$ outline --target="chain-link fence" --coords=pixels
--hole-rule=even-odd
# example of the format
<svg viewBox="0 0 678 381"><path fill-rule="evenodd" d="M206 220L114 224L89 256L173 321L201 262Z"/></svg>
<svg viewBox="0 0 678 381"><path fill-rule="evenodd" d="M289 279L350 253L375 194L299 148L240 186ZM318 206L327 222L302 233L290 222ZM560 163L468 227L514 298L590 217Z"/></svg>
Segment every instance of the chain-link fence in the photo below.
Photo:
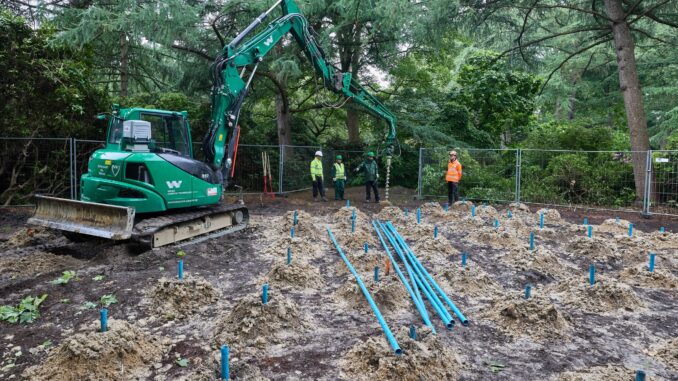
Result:
<svg viewBox="0 0 678 381"><path fill-rule="evenodd" d="M636 153L647 157L644 179L640 179L639 192L636 187L632 163L632 151L581 151L524 149L512 150L498 150L457 149L463 168L463 178L460 184L460 196L469 200L503 202L512 201L559 206L578 206L599 209L626 210L639 211L645 214L657 214L678 215L678 151L645 151ZM418 195L422 197L444 197L446 193L446 183L444 179L449 148L420 149Z"/></svg>

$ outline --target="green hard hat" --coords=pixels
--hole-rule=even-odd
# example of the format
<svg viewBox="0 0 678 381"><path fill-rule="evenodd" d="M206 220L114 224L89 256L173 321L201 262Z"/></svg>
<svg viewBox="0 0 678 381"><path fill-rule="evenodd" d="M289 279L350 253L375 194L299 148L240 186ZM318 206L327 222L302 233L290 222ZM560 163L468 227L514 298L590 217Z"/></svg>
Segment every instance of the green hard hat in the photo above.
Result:
<svg viewBox="0 0 678 381"><path fill-rule="evenodd" d="M337 155L336 158L336 160L342 160L342 155Z"/></svg>
<svg viewBox="0 0 678 381"><path fill-rule="evenodd" d="M367 156L369 157L373 157L375 156L374 152L370 151L371 152L368 152Z"/></svg>

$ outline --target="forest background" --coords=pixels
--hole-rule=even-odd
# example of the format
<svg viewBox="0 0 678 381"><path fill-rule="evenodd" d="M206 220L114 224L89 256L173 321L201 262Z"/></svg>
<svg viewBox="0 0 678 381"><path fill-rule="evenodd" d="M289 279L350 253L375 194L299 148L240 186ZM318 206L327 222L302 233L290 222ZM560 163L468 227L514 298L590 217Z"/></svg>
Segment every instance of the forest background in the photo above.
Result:
<svg viewBox="0 0 678 381"><path fill-rule="evenodd" d="M578 1L526 0L426 0L298 0L298 4L310 22L331 63L344 72L350 72L397 116L400 157L396 157L393 184L416 188L420 147L497 148L609 151L635 151L628 158L615 158L624 165L609 165L610 153L584 156L566 152L550 155L532 168L523 170L539 184L531 191L557 198L579 197L581 202L607 197L610 204L624 206L637 201L644 188L645 150L678 150L678 2L667 0L596 0ZM215 57L233 37L273 4L273 0L169 0L163 1L119 0L73 0L31 1L0 0L0 137L76 137L82 139L103 139L106 124L93 118L99 112L110 111L111 104L188 111L194 141L199 141L209 125L211 83L208 70ZM326 90L298 46L288 39L265 58L256 74L239 120L242 127L241 143L321 146L339 150L379 150L385 134L385 124ZM488 182L502 182L496 170L474 174ZM431 168L423 182L430 184L439 182L440 168ZM473 158L462 156L473 169Z"/></svg>

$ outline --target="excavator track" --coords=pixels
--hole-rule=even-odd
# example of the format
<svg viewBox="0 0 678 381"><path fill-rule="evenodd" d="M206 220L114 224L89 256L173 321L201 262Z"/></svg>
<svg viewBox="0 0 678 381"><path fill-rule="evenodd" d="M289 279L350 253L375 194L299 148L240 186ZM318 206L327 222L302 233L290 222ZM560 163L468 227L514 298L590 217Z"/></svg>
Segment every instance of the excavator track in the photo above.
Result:
<svg viewBox="0 0 678 381"><path fill-rule="evenodd" d="M218 205L185 212L142 219L135 224L132 233L132 240L150 248L154 248L179 243L177 247L232 233L246 228L249 220L248 208L241 204L231 204L229 205Z"/></svg>

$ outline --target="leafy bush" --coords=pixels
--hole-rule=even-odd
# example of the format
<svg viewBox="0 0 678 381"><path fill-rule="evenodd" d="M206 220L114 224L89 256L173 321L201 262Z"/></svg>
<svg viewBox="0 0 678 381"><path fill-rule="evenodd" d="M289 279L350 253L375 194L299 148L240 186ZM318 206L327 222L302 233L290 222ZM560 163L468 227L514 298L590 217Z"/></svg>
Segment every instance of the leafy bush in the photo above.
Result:
<svg viewBox="0 0 678 381"><path fill-rule="evenodd" d="M44 294L39 297L30 296L23 299L21 301L17 307L5 305L0 306L0 321L6 321L10 323L30 323L37 319L40 316L39 311L39 307L47 297L47 294Z"/></svg>
<svg viewBox="0 0 678 381"><path fill-rule="evenodd" d="M52 284L63 285L67 284L71 281L70 280L76 277L76 272L67 270L62 273L62 276L56 279L51 282Z"/></svg>

